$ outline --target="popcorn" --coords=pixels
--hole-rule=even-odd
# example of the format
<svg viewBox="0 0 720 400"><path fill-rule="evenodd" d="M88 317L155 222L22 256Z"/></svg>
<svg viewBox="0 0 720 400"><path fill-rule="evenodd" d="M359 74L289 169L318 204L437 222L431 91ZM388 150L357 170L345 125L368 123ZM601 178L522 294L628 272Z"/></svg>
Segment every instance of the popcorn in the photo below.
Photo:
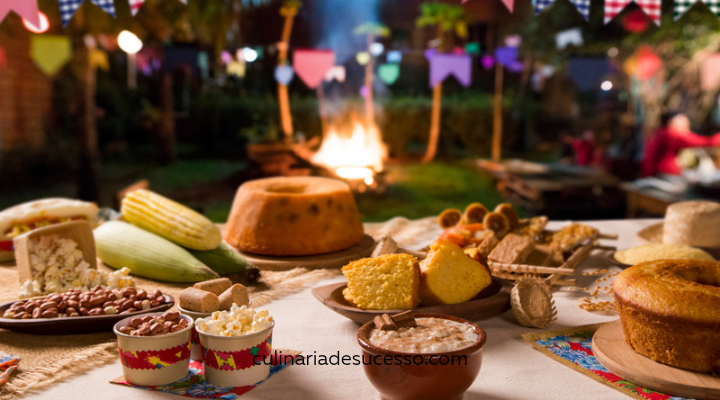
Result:
<svg viewBox="0 0 720 400"><path fill-rule="evenodd" d="M109 273L92 269L89 263L83 259L83 252L77 248L77 243L72 240L64 238L59 238L55 235L46 235L30 243L30 252L29 256L31 268L32 280L28 280L21 285L18 297L21 299L45 295L52 293L61 293L73 289L87 291L91 288L99 285L111 288L121 288L134 286L134 280L129 276L130 270L126 268Z"/></svg>
<svg viewBox="0 0 720 400"><path fill-rule="evenodd" d="M246 306L238 306L234 303L229 311L216 311L209 317L203 320L199 327L200 330L208 334L229 337L234 337L263 331L271 327L274 320L269 314L267 310L256 311Z"/></svg>

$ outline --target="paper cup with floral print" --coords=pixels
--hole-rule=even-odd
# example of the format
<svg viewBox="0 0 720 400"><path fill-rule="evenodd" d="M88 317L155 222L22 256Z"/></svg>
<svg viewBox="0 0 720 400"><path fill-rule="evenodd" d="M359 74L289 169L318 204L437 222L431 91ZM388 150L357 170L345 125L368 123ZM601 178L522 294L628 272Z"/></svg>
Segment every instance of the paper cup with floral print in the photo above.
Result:
<svg viewBox="0 0 720 400"><path fill-rule="evenodd" d="M131 319L137 316L127 318L118 322L114 327L114 331L117 336L120 356L124 376L129 383L139 386L157 386L171 383L182 379L187 375L190 361L190 348L191 334L194 323L193 319L180 313L179 317L187 321L189 325L180 331L156 336L132 336L120 332L119 328L129 325ZM160 315L164 313L144 314L142 317Z"/></svg>
<svg viewBox="0 0 720 400"><path fill-rule="evenodd" d="M269 327L262 331L234 337L228 337L208 334L198 329L199 338L204 358L205 376L207 381L215 386L235 387L253 385L266 379L270 373L273 322ZM201 326L205 319L198 319L197 325Z"/></svg>

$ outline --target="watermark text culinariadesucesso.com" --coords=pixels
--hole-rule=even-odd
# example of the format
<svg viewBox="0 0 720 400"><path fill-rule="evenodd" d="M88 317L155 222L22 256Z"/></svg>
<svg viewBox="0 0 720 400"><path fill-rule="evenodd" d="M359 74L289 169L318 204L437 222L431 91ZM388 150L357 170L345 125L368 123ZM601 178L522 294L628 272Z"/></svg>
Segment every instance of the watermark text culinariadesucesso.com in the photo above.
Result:
<svg viewBox="0 0 720 400"><path fill-rule="evenodd" d="M253 360L256 365L262 363L270 365L273 359L279 360L288 365L327 365L331 366L348 365L369 365L373 364L392 365L467 365L467 356L463 355L440 355L429 357L420 354L412 355L397 355L393 356L389 355L340 355L339 351L335 354L329 356L315 352L309 355L293 356L274 351L273 357L254 356Z"/></svg>

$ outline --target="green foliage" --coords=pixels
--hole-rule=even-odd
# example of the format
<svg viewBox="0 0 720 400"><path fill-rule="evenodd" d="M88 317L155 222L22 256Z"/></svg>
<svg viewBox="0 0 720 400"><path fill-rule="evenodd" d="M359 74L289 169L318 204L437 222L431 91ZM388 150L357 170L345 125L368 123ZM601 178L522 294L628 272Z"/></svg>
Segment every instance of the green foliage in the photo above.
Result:
<svg viewBox="0 0 720 400"><path fill-rule="evenodd" d="M461 6L435 2L426 2L421 5L421 16L416 19L416 26L421 27L432 25L438 25L441 31L454 31L460 38L467 38L468 34L467 21L467 16L464 10Z"/></svg>
<svg viewBox="0 0 720 400"><path fill-rule="evenodd" d="M353 31L353 35L373 35L377 37L388 37L390 34L390 29L385 25L379 23L373 22L368 22L356 27Z"/></svg>

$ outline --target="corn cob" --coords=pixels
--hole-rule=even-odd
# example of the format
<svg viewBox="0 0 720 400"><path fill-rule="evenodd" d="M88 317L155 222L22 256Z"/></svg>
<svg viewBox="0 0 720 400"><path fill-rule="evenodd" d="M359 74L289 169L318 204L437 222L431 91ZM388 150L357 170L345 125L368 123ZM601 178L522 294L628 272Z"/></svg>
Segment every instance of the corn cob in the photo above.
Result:
<svg viewBox="0 0 720 400"><path fill-rule="evenodd" d="M118 269L125 267L129 268L132 274L156 280L172 282L197 282L216 278L220 276L195 258L189 252L177 245L159 236L124 222L116 221L109 221L94 230L95 243L98 257L108 266Z"/></svg>
<svg viewBox="0 0 720 400"><path fill-rule="evenodd" d="M206 251L188 250L192 255L204 263L214 271L222 275L234 274L243 272L248 267L252 267L252 264L243 257L229 245L225 241L221 241L220 245L215 249Z"/></svg>
<svg viewBox="0 0 720 400"><path fill-rule="evenodd" d="M185 206L153 192L141 189L130 193L122 200L121 212L125 220L133 224L163 237L181 246L196 250L211 250L217 247L221 240L220 230L207 218Z"/></svg>

